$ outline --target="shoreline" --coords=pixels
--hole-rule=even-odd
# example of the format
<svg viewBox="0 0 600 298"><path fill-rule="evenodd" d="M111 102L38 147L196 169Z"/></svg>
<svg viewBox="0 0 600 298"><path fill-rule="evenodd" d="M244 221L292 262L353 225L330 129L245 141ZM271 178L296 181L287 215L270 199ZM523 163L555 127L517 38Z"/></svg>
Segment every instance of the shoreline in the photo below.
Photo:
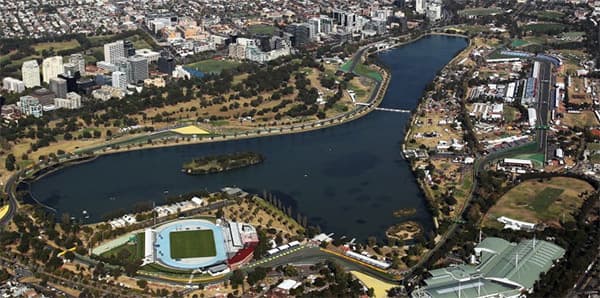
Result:
<svg viewBox="0 0 600 298"><path fill-rule="evenodd" d="M241 140L276 136L297 134L325 129L347 123L362 118L377 108L382 102L391 79L391 74L384 68L377 66L385 74L383 80L379 89L371 91L376 93L376 97L371 104L364 109L353 111L357 113L350 117L342 116L338 118L327 119L323 122L329 122L329 124L314 125L316 122L324 120L319 120L304 124L297 124L305 128L274 127L266 128L274 131L260 133L254 132L246 134L241 133L238 135L223 135L208 139L202 138L195 140L172 143L152 145L143 144L141 147L137 146L128 148L96 152L91 153L98 156L145 150L180 146ZM415 38L405 41L393 44L388 50L393 49L416 42L425 37L434 35L464 38L470 43L465 48L466 50L471 44L471 39L465 35L440 32L428 32L422 34ZM463 49L444 66L444 68L451 64L464 49ZM364 52L363 55L378 53L387 49L382 49L371 53ZM403 144L403 150L406 140L406 135ZM411 121L413 117L411 112ZM419 98L419 105L421 100Z"/></svg>
<svg viewBox="0 0 600 298"><path fill-rule="evenodd" d="M412 164L409 161L410 167L410 171L412 172L413 176L416 181L419 188L423 194L427 208L431 213L431 209L435 207L434 199L431 194L426 188L423 180L418 178ZM439 32L424 34L425 35L436 35L460 37L465 39L469 42L466 47L460 51L456 53L454 57L442 68L442 70L456 62L456 59L463 53L469 50L472 45L472 39L464 35ZM401 149L403 158L408 161L405 154L406 150L406 144L408 141L417 120L416 113L413 113L406 125L406 132L403 139ZM439 218L435 216L431 215L435 230L439 229ZM424 93L419 99L416 107L415 112L419 111L424 100Z"/></svg>

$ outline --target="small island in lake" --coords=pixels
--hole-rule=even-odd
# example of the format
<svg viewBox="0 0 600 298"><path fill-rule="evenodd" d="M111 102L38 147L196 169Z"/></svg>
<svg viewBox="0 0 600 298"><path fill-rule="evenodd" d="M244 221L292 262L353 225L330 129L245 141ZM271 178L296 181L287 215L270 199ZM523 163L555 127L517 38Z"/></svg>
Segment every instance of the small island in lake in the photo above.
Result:
<svg viewBox="0 0 600 298"><path fill-rule="evenodd" d="M423 229L420 224L415 221L408 221L394 225L387 229L386 236L390 238L394 238L400 240L412 240L418 235L422 233Z"/></svg>
<svg viewBox="0 0 600 298"><path fill-rule="evenodd" d="M264 161L264 158L261 154L253 152L236 152L238 153L233 153L196 158L189 162L183 163L182 172L191 175L199 175L217 173L258 164Z"/></svg>
<svg viewBox="0 0 600 298"><path fill-rule="evenodd" d="M402 208L393 212L393 215L396 217L403 217L415 215L417 210L414 208Z"/></svg>

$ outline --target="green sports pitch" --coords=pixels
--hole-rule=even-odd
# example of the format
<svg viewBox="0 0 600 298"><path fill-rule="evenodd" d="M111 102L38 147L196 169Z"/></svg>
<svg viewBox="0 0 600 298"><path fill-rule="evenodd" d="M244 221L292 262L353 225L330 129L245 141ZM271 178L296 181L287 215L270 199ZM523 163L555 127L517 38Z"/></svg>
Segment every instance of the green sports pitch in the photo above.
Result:
<svg viewBox="0 0 600 298"><path fill-rule="evenodd" d="M171 232L169 235L171 255L171 258L176 259L208 257L212 257L216 256L216 247L214 237L212 230L194 230L192 231L187 231Z"/></svg>

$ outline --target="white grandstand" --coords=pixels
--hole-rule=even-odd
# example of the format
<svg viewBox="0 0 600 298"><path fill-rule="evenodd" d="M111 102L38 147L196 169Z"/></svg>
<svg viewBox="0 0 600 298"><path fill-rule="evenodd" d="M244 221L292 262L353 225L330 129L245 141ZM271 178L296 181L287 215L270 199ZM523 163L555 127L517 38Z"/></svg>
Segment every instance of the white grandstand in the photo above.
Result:
<svg viewBox="0 0 600 298"><path fill-rule="evenodd" d="M144 251L144 257L142 266L147 264L154 263L156 260L156 256L154 244L156 239L156 234L154 230L150 228L146 228L145 230Z"/></svg>

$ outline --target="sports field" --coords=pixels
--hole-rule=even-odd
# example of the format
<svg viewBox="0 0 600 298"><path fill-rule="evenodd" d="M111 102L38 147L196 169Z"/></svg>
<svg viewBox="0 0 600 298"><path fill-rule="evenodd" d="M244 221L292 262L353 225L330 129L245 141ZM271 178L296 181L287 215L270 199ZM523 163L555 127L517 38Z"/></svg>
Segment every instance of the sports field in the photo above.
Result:
<svg viewBox="0 0 600 298"><path fill-rule="evenodd" d="M459 15L466 16L484 16L495 15L503 12L504 11L500 8L493 7L487 8L481 7L479 8L465 9L458 12Z"/></svg>
<svg viewBox="0 0 600 298"><path fill-rule="evenodd" d="M193 63L187 65L187 67L200 71L206 74L209 73L220 73L224 70L232 69L238 67L241 63L237 61L231 60L220 60L208 59L197 62Z"/></svg>
<svg viewBox="0 0 600 298"><path fill-rule="evenodd" d="M593 192L593 187L587 182L582 180L566 177L554 177L549 180L547 179L540 180L536 179L527 180L513 188L503 196L498 201L489 211L484 221L484 225L489 226L498 226L496 219L502 216L506 216L510 218L535 223L544 223L555 226L560 226L561 221L569 222L573 220L572 213L580 207L584 199L580 194L587 191L589 193Z"/></svg>
<svg viewBox="0 0 600 298"><path fill-rule="evenodd" d="M193 230L191 231L185 231L171 232L169 235L171 254L171 258L176 259L208 257L212 257L216 256L216 248L214 236L212 230Z"/></svg>

